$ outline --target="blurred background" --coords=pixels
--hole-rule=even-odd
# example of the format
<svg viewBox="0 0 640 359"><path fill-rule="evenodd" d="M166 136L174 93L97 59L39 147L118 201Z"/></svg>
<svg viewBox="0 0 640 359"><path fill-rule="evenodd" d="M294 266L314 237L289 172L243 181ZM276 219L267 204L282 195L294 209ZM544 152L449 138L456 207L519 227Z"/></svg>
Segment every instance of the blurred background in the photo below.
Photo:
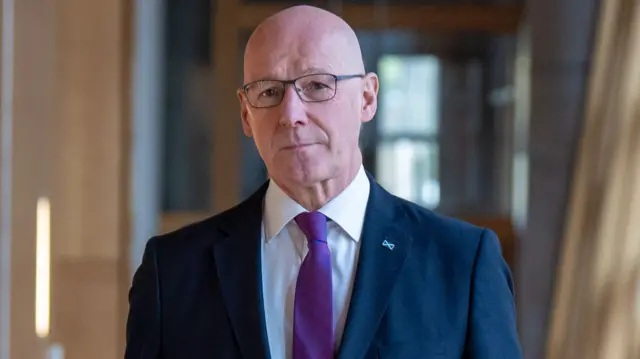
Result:
<svg viewBox="0 0 640 359"><path fill-rule="evenodd" d="M303 3L324 7L342 16L359 34L367 70L377 72L382 82L376 119L364 127L362 139L365 166L389 191L429 208L493 229L500 236L504 254L514 274L519 331L526 359L640 359L640 223L640 159L640 0L333 0L304 2L280 0L3 0L1 9L0 248L0 359L114 359L123 357L128 289L148 238L220 212L247 197L266 179L266 171L251 140L242 135L235 89L242 84L242 51L248 36L259 21L286 6Z"/></svg>

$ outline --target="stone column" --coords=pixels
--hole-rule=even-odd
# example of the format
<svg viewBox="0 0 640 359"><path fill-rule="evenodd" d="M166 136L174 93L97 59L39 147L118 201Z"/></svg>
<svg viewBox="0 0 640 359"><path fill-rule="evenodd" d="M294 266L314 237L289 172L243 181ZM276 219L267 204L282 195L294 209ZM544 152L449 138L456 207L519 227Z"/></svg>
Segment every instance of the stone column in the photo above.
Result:
<svg viewBox="0 0 640 359"><path fill-rule="evenodd" d="M147 240L158 232L159 226L161 187L160 172L162 149L162 134L163 74L164 56L163 45L165 40L163 31L166 5L164 0L136 0L132 50L132 116L131 121L133 132L131 138L132 145L130 170L132 181L130 204L134 214L131 223L130 270L132 274L139 266Z"/></svg>
<svg viewBox="0 0 640 359"><path fill-rule="evenodd" d="M562 239L575 150L581 127L592 32L597 0L576 1L562 0L530 0L528 6L532 46L531 69L530 127L528 138L529 166L528 206L526 216L526 226L521 230L516 283L521 337L525 359L543 359L550 307L560 244Z"/></svg>

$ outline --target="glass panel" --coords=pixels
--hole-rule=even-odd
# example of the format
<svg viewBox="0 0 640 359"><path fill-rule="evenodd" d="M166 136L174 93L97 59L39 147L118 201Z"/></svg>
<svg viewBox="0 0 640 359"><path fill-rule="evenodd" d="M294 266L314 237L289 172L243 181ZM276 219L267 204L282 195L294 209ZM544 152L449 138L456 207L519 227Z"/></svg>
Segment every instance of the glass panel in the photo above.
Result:
<svg viewBox="0 0 640 359"><path fill-rule="evenodd" d="M433 56L403 56L387 55L382 57L379 63L381 108L380 129L381 135L385 135L405 133L431 135L435 135L438 130L439 78L439 66L438 59Z"/></svg>
<svg viewBox="0 0 640 359"><path fill-rule="evenodd" d="M209 0L179 1L167 3L167 29L165 41L165 72L164 76L165 96L162 119L164 131L162 181L162 211L205 211L209 209L211 200L212 131L213 107L211 103L213 95L209 40L210 19Z"/></svg>
<svg viewBox="0 0 640 359"><path fill-rule="evenodd" d="M363 127L361 143L365 164L377 178L385 178L392 165L385 164L380 145L401 139L437 144L439 158L431 164L438 167L439 196L438 211L456 216L481 214L488 215L508 213L511 202L512 160L511 138L513 122L513 96L509 93L513 83L513 59L515 40L512 35L498 35L472 31L432 34L394 30L376 31L358 30L357 34L360 41L367 70L377 72L380 78L379 109L375 120ZM425 67L420 71L409 72L406 67ZM415 189L407 188L398 190L416 194Z"/></svg>
<svg viewBox="0 0 640 359"><path fill-rule="evenodd" d="M438 148L437 144L427 142L404 139L393 140L395 141L383 142L378 146L377 167L377 180L388 190L398 196L429 208L436 208L440 201L440 186L438 178Z"/></svg>

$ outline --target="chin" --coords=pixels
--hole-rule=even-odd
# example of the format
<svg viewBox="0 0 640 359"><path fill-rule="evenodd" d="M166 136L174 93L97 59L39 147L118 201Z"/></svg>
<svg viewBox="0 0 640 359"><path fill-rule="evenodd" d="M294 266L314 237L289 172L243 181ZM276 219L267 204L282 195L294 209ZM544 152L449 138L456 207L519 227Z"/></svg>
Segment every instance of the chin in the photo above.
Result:
<svg viewBox="0 0 640 359"><path fill-rule="evenodd" d="M296 183L302 185L312 185L327 179L328 177L322 169L314 168L310 168L306 169L300 169L296 170L288 171L286 175L288 177L288 181Z"/></svg>
<svg viewBox="0 0 640 359"><path fill-rule="evenodd" d="M279 169L276 173L279 178L287 182L305 186L309 185L309 186L325 180L331 177L329 169L325 162L323 163L290 164Z"/></svg>

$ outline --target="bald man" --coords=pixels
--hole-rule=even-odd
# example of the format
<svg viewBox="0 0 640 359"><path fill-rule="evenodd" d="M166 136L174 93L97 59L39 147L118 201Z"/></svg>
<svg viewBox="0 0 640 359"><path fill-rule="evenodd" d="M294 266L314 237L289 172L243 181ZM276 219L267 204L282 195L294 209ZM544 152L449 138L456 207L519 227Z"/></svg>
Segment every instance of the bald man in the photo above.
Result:
<svg viewBox="0 0 640 359"><path fill-rule="evenodd" d="M437 214L387 193L363 167L358 142L361 125L371 120L376 112L379 83L376 74L365 72L356 34L342 19L328 12L308 6L296 6L283 11L265 20L254 32L246 48L244 60L244 84L238 91L243 132L253 139L269 173L269 180L252 196L232 209L171 233L150 239L132 284L125 359L248 358L299 359L426 358L521 359L516 327L512 280L494 232Z"/></svg>

